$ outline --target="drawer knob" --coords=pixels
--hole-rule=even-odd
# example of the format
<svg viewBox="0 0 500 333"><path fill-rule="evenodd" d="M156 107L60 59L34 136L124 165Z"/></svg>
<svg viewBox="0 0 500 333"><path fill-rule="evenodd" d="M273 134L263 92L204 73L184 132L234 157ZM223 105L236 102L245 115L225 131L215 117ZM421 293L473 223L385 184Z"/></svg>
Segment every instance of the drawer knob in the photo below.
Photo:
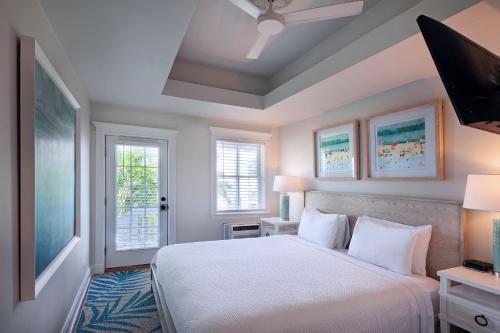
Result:
<svg viewBox="0 0 500 333"><path fill-rule="evenodd" d="M474 317L475 322L479 325L479 326L484 327L488 326L488 321L484 315L478 315Z"/></svg>

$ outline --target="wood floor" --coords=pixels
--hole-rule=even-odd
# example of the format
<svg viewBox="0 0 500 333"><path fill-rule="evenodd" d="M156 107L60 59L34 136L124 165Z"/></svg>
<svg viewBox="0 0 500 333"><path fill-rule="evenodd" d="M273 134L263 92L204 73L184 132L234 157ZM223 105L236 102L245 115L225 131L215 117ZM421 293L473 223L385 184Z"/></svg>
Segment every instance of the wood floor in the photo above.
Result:
<svg viewBox="0 0 500 333"><path fill-rule="evenodd" d="M128 266L122 267L106 268L105 271L106 273L109 272L128 271L135 270L141 270L150 269L150 264L146 264L144 265Z"/></svg>

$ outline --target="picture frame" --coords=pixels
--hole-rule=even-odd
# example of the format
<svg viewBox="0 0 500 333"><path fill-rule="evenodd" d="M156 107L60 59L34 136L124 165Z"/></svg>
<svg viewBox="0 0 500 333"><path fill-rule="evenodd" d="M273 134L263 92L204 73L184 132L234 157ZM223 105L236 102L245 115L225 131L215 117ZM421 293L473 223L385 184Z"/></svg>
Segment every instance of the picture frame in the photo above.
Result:
<svg viewBox="0 0 500 333"><path fill-rule="evenodd" d="M366 147L365 152L366 156L366 179L371 180L381 179L388 180L444 180L443 107L442 99L437 99L387 112L366 118L364 122Z"/></svg>
<svg viewBox="0 0 500 333"><path fill-rule="evenodd" d="M27 36L20 36L19 77L20 81L19 104L20 182L19 186L20 210L20 275L20 301L35 299L80 240L80 222L77 216L79 197L79 151L77 147L78 129L78 110L80 106L34 38Z"/></svg>
<svg viewBox="0 0 500 333"><path fill-rule="evenodd" d="M358 180L360 172L359 163L359 120L353 120L348 122L340 123L317 129L313 131L314 161L314 168L315 178L322 180Z"/></svg>

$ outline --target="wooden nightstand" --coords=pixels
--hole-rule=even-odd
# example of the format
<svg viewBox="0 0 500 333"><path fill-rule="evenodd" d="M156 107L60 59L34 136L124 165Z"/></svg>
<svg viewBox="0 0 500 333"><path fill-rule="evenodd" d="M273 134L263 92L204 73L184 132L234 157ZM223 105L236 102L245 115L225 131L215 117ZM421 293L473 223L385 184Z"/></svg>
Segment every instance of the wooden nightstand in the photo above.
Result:
<svg viewBox="0 0 500 333"><path fill-rule="evenodd" d="M268 236L282 234L286 234L297 235L300 221L291 220L287 221L283 220L278 217L271 217L267 218L260 218L261 224L261 236Z"/></svg>
<svg viewBox="0 0 500 333"><path fill-rule="evenodd" d="M500 279L489 273L478 272L461 267L457 267L437 272L440 279L440 313L439 315L442 333L446 333L450 332L450 323L471 332L500 332Z"/></svg>

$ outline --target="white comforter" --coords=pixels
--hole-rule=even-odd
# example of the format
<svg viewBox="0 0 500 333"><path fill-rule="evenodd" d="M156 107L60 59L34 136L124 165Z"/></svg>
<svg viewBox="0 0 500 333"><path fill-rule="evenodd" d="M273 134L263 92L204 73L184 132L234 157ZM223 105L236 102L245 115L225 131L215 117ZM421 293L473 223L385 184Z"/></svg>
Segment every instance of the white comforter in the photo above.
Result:
<svg viewBox="0 0 500 333"><path fill-rule="evenodd" d="M177 332L220 333L271 332L405 332L434 332L433 310L429 294L421 290L415 278L402 276L359 261L337 252L321 248L292 236L274 236L263 238L181 244L160 249L155 259L158 279L161 286Z"/></svg>

